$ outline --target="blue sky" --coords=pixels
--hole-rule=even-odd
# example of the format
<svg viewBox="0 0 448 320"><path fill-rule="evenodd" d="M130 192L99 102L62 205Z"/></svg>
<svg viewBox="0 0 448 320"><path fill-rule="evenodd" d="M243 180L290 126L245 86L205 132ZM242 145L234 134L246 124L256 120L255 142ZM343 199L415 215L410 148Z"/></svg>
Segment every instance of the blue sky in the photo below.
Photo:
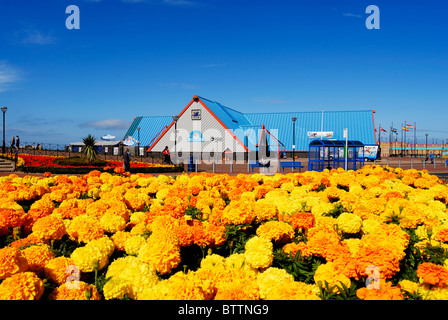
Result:
<svg viewBox="0 0 448 320"><path fill-rule="evenodd" d="M391 123L397 128L403 123L417 123L419 141L424 143L424 134L429 132L429 139L448 139L448 25L446 1L280 0L275 1L229 0L53 0L41 1L1 0L0 5L0 105L9 107L6 116L6 141L18 134L25 142L69 144L91 133L98 137L109 133L121 139L135 116L178 114L195 94L214 100L243 112L310 111L376 109L375 122L388 130ZM367 5L376 4L380 10L380 30L368 30L365 25ZM80 11L80 30L68 30L64 24L68 16L65 12L67 5L77 5Z"/></svg>

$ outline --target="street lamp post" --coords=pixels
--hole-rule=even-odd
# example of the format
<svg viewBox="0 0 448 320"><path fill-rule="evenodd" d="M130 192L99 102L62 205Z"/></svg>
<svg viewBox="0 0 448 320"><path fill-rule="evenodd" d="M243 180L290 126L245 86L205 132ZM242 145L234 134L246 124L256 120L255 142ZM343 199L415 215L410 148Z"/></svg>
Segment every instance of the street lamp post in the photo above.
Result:
<svg viewBox="0 0 448 320"><path fill-rule="evenodd" d="M294 173L295 161L295 123L297 119L298 118L294 116L292 117L293 127L293 141L292 152L293 162L293 166L292 170Z"/></svg>
<svg viewBox="0 0 448 320"><path fill-rule="evenodd" d="M7 107L5 106L4 105L1 109L3 113L3 140L2 151L4 155L6 152L5 134L5 114L7 110Z"/></svg>
<svg viewBox="0 0 448 320"><path fill-rule="evenodd" d="M137 155L140 155L141 157L140 150L140 129L142 128L138 127L137 126L138 136L138 141L137 145L138 143L138 148Z"/></svg>
<svg viewBox="0 0 448 320"><path fill-rule="evenodd" d="M175 123L175 153L174 162L177 166L177 121L179 120L179 116L178 115L174 115L173 117L172 115L173 120Z"/></svg>
<svg viewBox="0 0 448 320"><path fill-rule="evenodd" d="M427 156L427 152L428 142L428 133L425 134L426 138L425 149L426 149L425 154L425 158Z"/></svg>

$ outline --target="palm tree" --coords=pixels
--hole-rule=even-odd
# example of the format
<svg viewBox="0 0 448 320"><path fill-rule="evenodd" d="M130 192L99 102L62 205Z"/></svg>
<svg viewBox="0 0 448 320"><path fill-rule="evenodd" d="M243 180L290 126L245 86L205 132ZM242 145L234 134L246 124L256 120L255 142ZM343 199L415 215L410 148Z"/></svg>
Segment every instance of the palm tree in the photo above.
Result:
<svg viewBox="0 0 448 320"><path fill-rule="evenodd" d="M90 163L91 162L96 158L97 153L94 147L96 140L94 136L90 134L88 134L88 136L82 139L85 146L84 153L88 162Z"/></svg>

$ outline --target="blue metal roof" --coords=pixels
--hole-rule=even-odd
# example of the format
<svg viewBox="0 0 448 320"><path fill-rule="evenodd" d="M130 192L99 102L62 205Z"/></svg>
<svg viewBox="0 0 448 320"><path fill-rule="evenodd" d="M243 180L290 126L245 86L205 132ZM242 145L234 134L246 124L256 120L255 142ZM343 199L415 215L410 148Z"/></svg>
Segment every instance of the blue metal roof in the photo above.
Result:
<svg viewBox="0 0 448 320"><path fill-rule="evenodd" d="M286 151L292 151L293 139L293 127L292 116L297 117L295 124L295 136L296 151L308 151L309 144L312 140L307 133L311 131L321 132L322 111L308 112L251 113L244 114L236 110L227 107L219 103L202 97L198 97L220 120L223 124L233 131L235 135L241 142L245 143L244 132L249 131L248 148L252 151L256 150L255 145L259 144L260 132L263 124L278 140L284 144ZM375 144L375 136L372 110L362 110L360 111L324 111L323 118L323 131L333 131L333 139L343 140L343 129L348 127L348 140L360 140L364 144ZM141 128L140 133L141 146L146 146L162 132L165 126L169 126L172 121L172 116L149 116L145 117L136 117L124 137L131 136L138 140L137 126ZM268 145L276 144L275 140L268 136Z"/></svg>
<svg viewBox="0 0 448 320"><path fill-rule="evenodd" d="M156 136L161 134L165 126L169 126L173 120L171 116L148 116L144 117L136 117L124 137L131 136L138 141L138 132L137 128L140 127L140 146L148 146L149 144Z"/></svg>
<svg viewBox="0 0 448 320"><path fill-rule="evenodd" d="M284 144L287 151L291 151L293 143L293 127L292 116L298 117L295 124L295 142L297 151L307 151L309 144L312 140L308 136L307 132L314 131L320 132L322 124L322 111L314 112L295 112L273 113L248 113L244 115L254 124L264 124L266 128L274 134L274 129L277 129L278 135L278 139ZM360 111L324 111L323 131L332 131L334 134L332 139L343 140L343 129L348 127L348 138L351 140L358 140L365 144L375 144L375 137L372 110L364 110Z"/></svg>
<svg viewBox="0 0 448 320"><path fill-rule="evenodd" d="M246 118L244 114L240 112L222 105L218 102L214 101L198 96L198 97L221 121L225 125L230 129L234 130L239 129L241 126L253 124Z"/></svg>

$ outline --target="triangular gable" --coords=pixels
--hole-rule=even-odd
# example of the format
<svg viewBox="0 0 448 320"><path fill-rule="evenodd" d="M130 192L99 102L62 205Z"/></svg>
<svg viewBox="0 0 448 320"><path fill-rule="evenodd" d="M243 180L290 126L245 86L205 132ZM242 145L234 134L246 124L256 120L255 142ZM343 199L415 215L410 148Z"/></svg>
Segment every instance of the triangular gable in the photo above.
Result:
<svg viewBox="0 0 448 320"><path fill-rule="evenodd" d="M199 102L210 114L233 138L239 144L243 147L245 151L250 151L232 131L231 129L241 128L238 126L231 126L231 128L222 121L215 113L218 113L224 120L229 125L227 117L231 114L227 109L225 113L223 106L217 103L214 104L218 107L213 107L211 103L213 101L195 95L185 108L181 112L178 116L181 117L188 109L194 102ZM158 138L154 143L148 147L147 152L150 152L153 148L167 132L169 132L171 128L174 124L174 119L170 124ZM250 123L243 114L241 114L248 123ZM201 100L206 100L206 103ZM238 122L238 120L235 121Z"/></svg>

